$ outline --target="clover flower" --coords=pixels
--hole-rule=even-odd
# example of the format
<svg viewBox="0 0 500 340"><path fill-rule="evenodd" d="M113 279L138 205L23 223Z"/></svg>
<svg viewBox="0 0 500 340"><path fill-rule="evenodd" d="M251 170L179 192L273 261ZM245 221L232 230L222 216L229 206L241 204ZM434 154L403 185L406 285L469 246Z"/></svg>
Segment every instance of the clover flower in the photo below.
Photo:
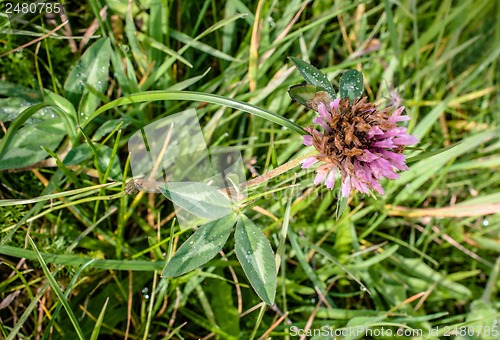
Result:
<svg viewBox="0 0 500 340"><path fill-rule="evenodd" d="M319 154L302 161L302 168L309 168L315 164L320 163L316 170L315 184L324 183L329 189L333 189L335 181L340 173L342 183L341 188L342 196L349 197L351 189L367 194L373 189L380 194L385 194L380 182L384 177L393 180L400 177L395 170L408 170L403 153L405 146L414 144L418 142L417 138L408 134L406 128L398 126L397 122L410 120L410 116L402 115L404 107L399 107L392 112L390 107L379 110L375 105L367 101L365 97L350 104L348 99L336 99L326 104L322 102L317 105L317 111L319 115L312 121L320 126L322 132L313 127L309 127L305 129L309 134L304 136L303 143L307 146L314 146Z"/></svg>

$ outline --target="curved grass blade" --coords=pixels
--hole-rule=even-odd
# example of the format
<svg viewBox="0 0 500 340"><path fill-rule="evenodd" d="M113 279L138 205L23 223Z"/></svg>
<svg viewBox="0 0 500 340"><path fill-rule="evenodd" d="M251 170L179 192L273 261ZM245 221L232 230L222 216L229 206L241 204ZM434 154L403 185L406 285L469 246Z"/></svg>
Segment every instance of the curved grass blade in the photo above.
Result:
<svg viewBox="0 0 500 340"><path fill-rule="evenodd" d="M425 159L438 154L446 151L457 146L463 142L458 142L443 148L441 148L437 150L427 151L420 154L416 156L411 157L406 160L406 164L411 163L424 159Z"/></svg>
<svg viewBox="0 0 500 340"><path fill-rule="evenodd" d="M0 160L5 153L15 134L28 119L34 114L40 110L51 105L47 103L41 103L32 106L23 111L12 123L7 130L4 136L0 142Z"/></svg>
<svg viewBox="0 0 500 340"><path fill-rule="evenodd" d="M44 108L49 107L53 108L56 114L61 117L62 120L71 139L74 140L76 139L76 130L74 121L63 110L51 103L43 102L45 103L36 104L26 109L15 119L12 122L4 136L0 142L0 161L7 151L10 144L18 131L28 119L40 110Z"/></svg>
<svg viewBox="0 0 500 340"><path fill-rule="evenodd" d="M151 271L160 270L165 266L165 261L126 260L104 260L100 259L98 260L87 257L83 257L78 255L58 255L46 253L40 253L45 262L45 263L60 264L67 266L82 266L89 262L88 268L99 269L141 271ZM0 254L12 256L18 258L25 258L29 260L35 260L39 257L34 251L5 245L1 245L0 248Z"/></svg>
<svg viewBox="0 0 500 340"><path fill-rule="evenodd" d="M160 101L171 100L204 102L231 107L237 110L241 110L275 123L292 130L302 135L307 133L298 125L284 117L250 104L218 95L198 92L186 91L148 91L134 94L117 99L106 104L101 107L88 117L86 121L81 124L83 129L91 120L108 110L116 107L134 103L139 103L153 101Z"/></svg>

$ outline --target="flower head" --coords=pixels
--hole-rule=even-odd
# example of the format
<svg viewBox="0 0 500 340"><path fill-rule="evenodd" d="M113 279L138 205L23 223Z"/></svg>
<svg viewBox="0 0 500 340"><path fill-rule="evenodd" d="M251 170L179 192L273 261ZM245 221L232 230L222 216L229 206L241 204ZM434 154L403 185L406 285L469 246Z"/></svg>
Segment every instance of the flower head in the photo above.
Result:
<svg viewBox="0 0 500 340"><path fill-rule="evenodd" d="M366 97L349 104L349 99L336 99L328 103L319 103L317 109L319 116L312 121L320 126L322 132L313 127L305 128L309 134L304 136L303 143L307 146L314 146L319 154L305 159L302 163L302 168L308 168L317 163L321 163L316 170L315 185L324 182L329 189L333 189L335 181L339 173L342 180L341 190L344 197L348 197L352 189L364 193L369 193L371 188L380 194L385 194L380 182L381 178L396 179L400 177L395 170L408 170L403 153L405 146L414 144L418 142L417 138L408 134L406 128L398 126L397 122L409 120L409 116L401 115L405 107L399 107L391 113L391 108L378 109L374 104L367 102Z"/></svg>

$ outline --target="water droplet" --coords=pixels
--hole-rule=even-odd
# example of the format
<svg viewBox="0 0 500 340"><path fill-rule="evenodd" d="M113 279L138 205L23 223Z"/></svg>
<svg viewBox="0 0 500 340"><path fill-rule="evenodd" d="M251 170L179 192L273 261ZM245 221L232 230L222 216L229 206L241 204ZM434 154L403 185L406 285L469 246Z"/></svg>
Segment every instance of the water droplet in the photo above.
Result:
<svg viewBox="0 0 500 340"><path fill-rule="evenodd" d="M148 287L144 287L141 292L144 294L147 294L149 291Z"/></svg>
<svg viewBox="0 0 500 340"><path fill-rule="evenodd" d="M364 286L362 286L360 287L361 291L366 292L367 290L368 289Z"/></svg>
<svg viewBox="0 0 500 340"><path fill-rule="evenodd" d="M316 301L316 299L315 298L311 298L310 301L313 305Z"/></svg>
<svg viewBox="0 0 500 340"><path fill-rule="evenodd" d="M268 18L268 22L270 26L270 27L274 27L275 25L275 23L272 17L270 15Z"/></svg>
<svg viewBox="0 0 500 340"><path fill-rule="evenodd" d="M482 223L484 227L485 226L488 226L489 225L489 221L486 219L484 219Z"/></svg>
<svg viewBox="0 0 500 340"><path fill-rule="evenodd" d="M147 294L145 294L144 297L146 300L149 299L150 296Z"/></svg>
<svg viewBox="0 0 500 340"><path fill-rule="evenodd" d="M249 249L246 253L249 257L252 253Z"/></svg>

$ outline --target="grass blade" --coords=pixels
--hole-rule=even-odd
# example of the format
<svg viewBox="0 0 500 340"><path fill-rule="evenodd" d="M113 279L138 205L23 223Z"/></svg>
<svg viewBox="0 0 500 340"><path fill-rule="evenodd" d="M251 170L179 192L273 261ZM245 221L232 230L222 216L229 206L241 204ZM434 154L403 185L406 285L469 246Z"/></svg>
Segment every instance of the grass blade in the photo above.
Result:
<svg viewBox="0 0 500 340"><path fill-rule="evenodd" d="M117 99L104 105L94 112L82 125L84 127L97 116L106 111L123 105L153 101L172 100L193 101L204 102L227 106L239 110L244 111L259 117L275 123L292 130L302 135L307 133L301 127L284 117L247 103L237 100L213 94L187 91L149 91L130 95Z"/></svg>
<svg viewBox="0 0 500 340"><path fill-rule="evenodd" d="M99 335L100 329L104 320L104 317L107 305L109 301L109 298L107 298L99 315L94 328L91 335L90 340L97 340Z"/></svg>
<svg viewBox="0 0 500 340"><path fill-rule="evenodd" d="M56 280L52 275L45 262L41 254L38 250L32 238L28 234L28 240L33 249L40 264L45 274L52 289L65 309L74 327L79 339L84 340L85 338L82 330L69 304L61 290Z"/></svg>

